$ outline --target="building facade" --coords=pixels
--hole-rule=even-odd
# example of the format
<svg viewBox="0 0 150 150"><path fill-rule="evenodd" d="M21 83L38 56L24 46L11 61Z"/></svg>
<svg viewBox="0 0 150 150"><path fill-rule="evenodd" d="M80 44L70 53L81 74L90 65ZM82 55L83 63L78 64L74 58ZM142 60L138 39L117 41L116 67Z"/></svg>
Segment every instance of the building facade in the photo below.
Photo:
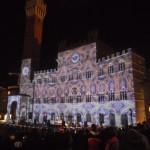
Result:
<svg viewBox="0 0 150 150"><path fill-rule="evenodd" d="M30 108L27 112L33 112L33 118L42 124L44 117L45 117L52 122L56 122L62 120L67 122L78 123L84 123L84 122L100 124L115 126L115 125L119 126L127 124L132 124L136 123L138 114L137 113L137 109L141 116L142 114L141 120L144 115L144 108L140 107L140 111L138 108L137 103L138 100L135 99L135 85L133 62L136 55L130 49L122 51L107 57L96 60L96 43L92 43L90 44L81 46L74 49L58 53L58 68L44 71L35 72L34 77L32 81L30 79L30 69L31 59L25 59L22 68L22 74L21 72L22 79L20 83L20 93L28 95L34 101L29 103L34 108ZM26 110L20 110L20 118L22 114L26 114Z"/></svg>
<svg viewBox="0 0 150 150"><path fill-rule="evenodd" d="M103 46L99 45L95 42L74 48L58 53L57 61L58 65L57 69L42 70L34 73L34 71L38 63L38 58L42 36L42 31L43 20L46 13L46 6L43 0L28 0L26 7L27 23L26 28L25 39L24 56L22 61L20 77L20 92L22 96L15 97L11 95L8 100L7 111L9 117L11 110L11 106L13 102L16 102L16 119L18 120L22 118L31 119L41 123L45 120L50 120L51 123L55 123L63 120L68 123L79 123L83 124L86 123L105 124L103 125L120 126L144 121L145 116L145 111L143 89L141 82L144 77L144 59L140 56L132 52L130 48L106 57L98 58L99 54L104 51ZM30 54L37 54L35 56Z"/></svg>

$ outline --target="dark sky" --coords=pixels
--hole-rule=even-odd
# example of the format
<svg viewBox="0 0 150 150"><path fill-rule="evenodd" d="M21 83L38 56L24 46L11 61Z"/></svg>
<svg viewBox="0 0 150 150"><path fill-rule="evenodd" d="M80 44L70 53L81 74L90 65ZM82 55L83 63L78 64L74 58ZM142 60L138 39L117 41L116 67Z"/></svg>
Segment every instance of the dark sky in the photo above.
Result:
<svg viewBox="0 0 150 150"><path fill-rule="evenodd" d="M137 52L144 56L148 63L150 55L149 48L150 50L150 5L144 2L142 3L134 2L134 3L130 0L122 1L118 1L120 2L114 0L110 2L109 1L101 2L93 0L56 0L52 4L52 0L47 0L48 8L48 12L44 22L44 30L42 47L41 56L42 63L42 68L53 68L56 66L55 61L57 55L58 49L58 41L63 40L71 40L78 41L83 38L87 36L87 31L94 30L98 30L101 40L110 46L116 51L122 50L122 49L130 47L135 48ZM8 76L8 72L20 72L21 56L23 47L23 43L25 24L25 11L24 13L25 0L6 0L1 3L0 16L0 47L1 51L0 58L0 86L6 86L16 81L16 76Z"/></svg>

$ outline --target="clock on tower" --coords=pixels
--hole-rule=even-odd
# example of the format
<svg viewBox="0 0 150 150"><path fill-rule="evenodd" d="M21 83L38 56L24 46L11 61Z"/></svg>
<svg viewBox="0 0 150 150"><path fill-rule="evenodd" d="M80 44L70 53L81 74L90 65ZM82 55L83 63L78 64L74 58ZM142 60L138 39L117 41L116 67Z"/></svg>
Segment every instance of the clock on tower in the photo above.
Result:
<svg viewBox="0 0 150 150"><path fill-rule="evenodd" d="M20 80L21 84L28 83L30 82L30 73L31 63L31 59L25 59L22 61L21 72L21 79Z"/></svg>

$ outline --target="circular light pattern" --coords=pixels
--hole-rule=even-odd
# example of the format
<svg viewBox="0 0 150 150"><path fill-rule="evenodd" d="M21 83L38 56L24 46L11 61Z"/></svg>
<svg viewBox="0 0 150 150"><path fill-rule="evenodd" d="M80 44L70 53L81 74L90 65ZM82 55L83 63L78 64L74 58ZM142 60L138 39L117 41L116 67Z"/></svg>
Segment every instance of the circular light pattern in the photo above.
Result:
<svg viewBox="0 0 150 150"><path fill-rule="evenodd" d="M28 67L24 67L22 71L23 76L24 75L28 75L29 73L29 68Z"/></svg>
<svg viewBox="0 0 150 150"><path fill-rule="evenodd" d="M73 63L77 63L79 60L79 54L78 53L74 53L72 56L72 61Z"/></svg>

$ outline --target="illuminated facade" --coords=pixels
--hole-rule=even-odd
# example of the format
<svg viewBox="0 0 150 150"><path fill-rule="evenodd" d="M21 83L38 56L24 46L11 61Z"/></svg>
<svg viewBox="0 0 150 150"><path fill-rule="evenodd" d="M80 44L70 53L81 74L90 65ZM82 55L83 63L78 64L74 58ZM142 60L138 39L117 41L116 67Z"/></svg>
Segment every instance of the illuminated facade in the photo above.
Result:
<svg viewBox="0 0 150 150"><path fill-rule="evenodd" d="M15 97L9 97L7 108L8 115L11 111L11 106L14 101L17 101L16 120L23 118L35 120L41 124L45 119L53 123L63 120L68 123L79 123L84 124L85 122L90 123L118 126L137 123L135 121L143 121L145 116L144 97L141 92L143 88L138 81L143 80L144 72L143 68L144 64L144 59L132 52L130 48L104 58L98 58L97 53L105 49L97 49L97 42L88 44L58 53L57 61L58 65L57 69L44 70L37 72L33 72L36 65L36 57L34 57L30 54L26 55L29 57L23 57L21 69L20 84L20 92L24 96ZM45 15L45 5L43 5L43 0L31 0L27 2L27 11L26 13L28 18L35 16L41 19L40 24L43 19ZM30 32L26 30L30 33L37 33L31 35L31 42L29 38L25 38L25 45L29 45L29 48L24 48L24 51L29 50L35 52L38 45L38 50L41 42L41 32L39 33L37 29ZM32 9L37 7L30 7L31 4L42 8L42 14L37 9ZM39 27L41 31L41 26L36 22L34 28L35 29ZM32 47L32 39L37 45ZM27 25L27 29L32 26ZM36 14L32 12L36 10ZM38 44L34 41L39 41ZM33 73L33 79L31 77Z"/></svg>
<svg viewBox="0 0 150 150"><path fill-rule="evenodd" d="M22 70L20 88L20 93L28 95L34 99L33 110L33 118L38 120L39 122L43 122L43 117L46 116L48 120L55 121L64 120L67 122L74 122L72 123L80 122L84 123L85 121L98 124L103 123L106 125L116 125L131 124L136 122L136 104L134 82L134 74L133 61L134 57L139 55L134 54L130 49L122 51L110 56L96 60L96 42L73 49L58 53L58 68L44 71L35 72L34 77L32 83L30 80L30 68L31 60L27 59L23 60L22 66ZM144 107L143 109L140 113L144 112ZM31 109L28 111L32 111Z"/></svg>

